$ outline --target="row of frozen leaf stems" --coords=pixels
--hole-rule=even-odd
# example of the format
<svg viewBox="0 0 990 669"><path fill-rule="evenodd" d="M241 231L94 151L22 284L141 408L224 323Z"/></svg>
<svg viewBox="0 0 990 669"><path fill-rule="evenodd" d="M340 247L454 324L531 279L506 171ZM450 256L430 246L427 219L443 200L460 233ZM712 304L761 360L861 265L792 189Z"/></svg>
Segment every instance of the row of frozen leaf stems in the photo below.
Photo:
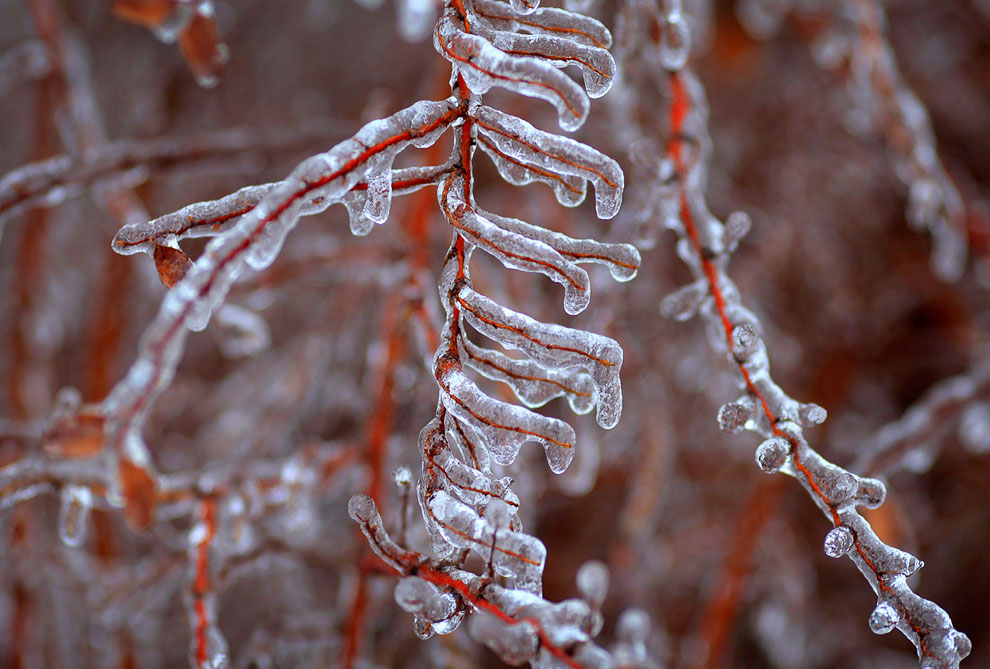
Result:
<svg viewBox="0 0 990 669"><path fill-rule="evenodd" d="M954 631L939 641L947 641L955 647L932 649L927 646L929 633L946 630L947 616L936 606L918 597L904 586L903 579L920 569L923 563L911 555L883 544L853 506L860 505L873 510L884 502L886 489L880 480L859 477L826 461L806 443L801 430L825 421L826 410L814 404L799 404L785 395L769 376L766 349L751 313L726 299L725 285L735 294L735 287L722 274L729 255L750 227L746 215L731 215L724 228L720 252L706 246L696 224L688 190L693 156L686 156L685 147L695 141L685 131L685 121L692 112L692 103L686 82L687 72L674 72L670 74L671 89L670 136L665 155L674 164L679 219L694 256L692 262L700 271L702 283L714 309L713 319L721 325L728 354L740 375L747 395L722 407L719 412L720 428L731 433L752 429L768 437L756 448L756 463L765 473L785 472L797 478L834 524L824 540L824 550L829 557L854 556L867 568L881 598L869 619L870 629L881 635L898 626L916 642L921 658L943 656L945 651L965 658L971 646L967 636ZM686 296L674 294L665 310L676 311ZM692 301L697 305L703 295L696 284L681 291L695 292ZM905 599L915 600L923 608L905 607Z"/></svg>

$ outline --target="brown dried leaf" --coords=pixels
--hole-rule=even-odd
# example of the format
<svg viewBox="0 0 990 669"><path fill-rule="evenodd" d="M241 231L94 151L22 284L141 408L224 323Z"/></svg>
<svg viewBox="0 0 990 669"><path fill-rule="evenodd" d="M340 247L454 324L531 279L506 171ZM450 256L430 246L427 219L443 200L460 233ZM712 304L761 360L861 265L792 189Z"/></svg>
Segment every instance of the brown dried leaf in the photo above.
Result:
<svg viewBox="0 0 990 669"><path fill-rule="evenodd" d="M188 66L196 78L198 83L203 86L215 86L227 60L228 54L226 46L220 42L212 15L197 12L180 35L178 41L180 49Z"/></svg>
<svg viewBox="0 0 990 669"><path fill-rule="evenodd" d="M103 444L105 421L103 414L82 412L63 416L57 419L45 430L42 443L44 450L50 454L67 458L82 458L94 456L101 450Z"/></svg>
<svg viewBox="0 0 990 669"><path fill-rule="evenodd" d="M184 277L192 263L189 257L181 250L166 246L156 244L153 257L160 279L165 286L170 289Z"/></svg>

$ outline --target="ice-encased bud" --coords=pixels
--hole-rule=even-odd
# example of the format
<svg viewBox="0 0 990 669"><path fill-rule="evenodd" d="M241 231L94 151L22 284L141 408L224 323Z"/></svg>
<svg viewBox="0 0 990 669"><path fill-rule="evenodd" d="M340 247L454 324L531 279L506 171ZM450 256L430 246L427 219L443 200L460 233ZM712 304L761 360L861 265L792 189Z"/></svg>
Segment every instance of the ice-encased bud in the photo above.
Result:
<svg viewBox="0 0 990 669"><path fill-rule="evenodd" d="M887 634L894 628L899 619L899 615L893 606L889 602L883 601L878 604L869 617L869 628L876 634Z"/></svg>
<svg viewBox="0 0 990 669"><path fill-rule="evenodd" d="M675 72L683 68L687 62L690 53L691 43L691 37L689 28L681 12L672 12L665 17L665 21L660 48L661 61L664 68L671 72Z"/></svg>
<svg viewBox="0 0 990 669"><path fill-rule="evenodd" d="M842 525L838 525L828 532L824 541L824 550L827 556L834 558L840 557L848 552L853 547L855 540L854 534L848 526Z"/></svg>
<svg viewBox="0 0 990 669"><path fill-rule="evenodd" d="M651 624L649 616L645 611L639 608L630 608L623 612L618 620L617 635L621 640L632 642L645 640L649 634Z"/></svg>
<svg viewBox="0 0 990 669"><path fill-rule="evenodd" d="M877 479L869 478L860 478L858 481L858 489L855 496L857 504L870 509L875 509L882 505L885 500L886 494L886 488L883 482Z"/></svg>
<svg viewBox="0 0 990 669"><path fill-rule="evenodd" d="M760 345L760 338L756 328L752 323L747 322L743 322L738 324L733 328L731 337L732 341L733 355L738 362L743 363L750 359L757 351Z"/></svg>
<svg viewBox="0 0 990 669"><path fill-rule="evenodd" d="M576 578L577 586L582 598L586 601L595 609L599 609L602 605L607 594L609 583L609 574L607 566L599 561L590 561L583 564L578 571Z"/></svg>
<svg viewBox="0 0 990 669"><path fill-rule="evenodd" d="M707 284L700 282L695 282L679 289L663 298L660 304L660 313L665 318L671 318L677 321L686 321L694 316L708 292Z"/></svg>
<svg viewBox="0 0 990 669"><path fill-rule="evenodd" d="M747 213L741 211L737 211L732 213L726 218L724 229L724 240L725 250L730 253L734 251L738 246L739 242L748 234L752 226L752 221L750 217Z"/></svg>
<svg viewBox="0 0 990 669"><path fill-rule="evenodd" d="M827 478L822 481L821 485L829 501L833 505L839 505L851 498L857 491L859 487L859 480L854 474L844 471L837 471L829 474Z"/></svg>
<svg viewBox="0 0 990 669"><path fill-rule="evenodd" d="M776 473L786 462L790 454L790 445L788 441L782 437L773 437L761 443L757 449L755 457L758 465L763 471L769 474Z"/></svg>
<svg viewBox="0 0 990 669"><path fill-rule="evenodd" d="M356 494L349 499L348 506L348 512L350 517L355 521L361 523L365 523L370 521L379 514L372 498L366 494Z"/></svg>
<svg viewBox="0 0 990 669"><path fill-rule="evenodd" d="M953 629L949 634L949 639L955 648L957 654L960 659L967 657L970 653L972 649L972 642L966 634Z"/></svg>
<svg viewBox="0 0 990 669"><path fill-rule="evenodd" d="M799 409L799 421L803 427L809 428L821 424L827 419L828 413L823 407L813 403L807 403L801 405Z"/></svg>
<svg viewBox="0 0 990 669"><path fill-rule="evenodd" d="M717 418L720 429L725 432L732 434L740 433L744 428L746 424L753 416L753 407L740 402L729 402L720 407Z"/></svg>

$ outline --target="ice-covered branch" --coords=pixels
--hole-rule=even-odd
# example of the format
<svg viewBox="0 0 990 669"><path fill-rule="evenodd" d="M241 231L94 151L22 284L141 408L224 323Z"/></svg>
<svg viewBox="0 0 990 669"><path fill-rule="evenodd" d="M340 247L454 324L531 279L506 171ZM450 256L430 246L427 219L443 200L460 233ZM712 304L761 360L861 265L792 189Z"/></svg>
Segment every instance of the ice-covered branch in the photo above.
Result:
<svg viewBox="0 0 990 669"><path fill-rule="evenodd" d="M726 355L743 396L719 409L719 424L726 432L754 431L764 439L755 453L758 466L768 473L782 472L795 477L834 525L825 538L825 553L832 557L848 556L867 579L879 598L870 622L872 631L883 634L896 627L915 644L923 667L957 667L972 647L966 635L954 629L948 615L937 605L914 594L905 579L921 567L922 561L883 543L855 507L876 508L883 503L886 492L881 481L860 477L827 461L809 446L802 431L825 420L825 412L819 407L794 401L773 380L758 318L742 305L740 293L726 273L727 260L750 225L735 214L723 225L707 210L705 191L711 146L707 128L707 109L702 86L687 68L670 74L670 133L664 158L672 163L677 183L663 209L669 213L663 220L679 237L677 252L696 278L694 283L665 300L663 310L671 316L688 317L698 310L704 319L712 348Z"/></svg>

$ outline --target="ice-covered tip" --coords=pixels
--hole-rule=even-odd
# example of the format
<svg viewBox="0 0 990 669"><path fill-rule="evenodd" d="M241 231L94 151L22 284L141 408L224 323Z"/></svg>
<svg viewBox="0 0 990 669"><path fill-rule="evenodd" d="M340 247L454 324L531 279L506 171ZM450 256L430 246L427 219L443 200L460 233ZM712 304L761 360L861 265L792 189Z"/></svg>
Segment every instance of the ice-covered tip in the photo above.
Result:
<svg viewBox="0 0 990 669"><path fill-rule="evenodd" d="M898 612L889 602L880 601L869 617L869 628L876 634L886 634L893 630L900 618Z"/></svg>
<svg viewBox="0 0 990 669"><path fill-rule="evenodd" d="M736 325L733 329L731 335L733 354L736 360L740 363L744 363L750 359L759 349L761 341L759 334L754 324L749 322L743 322Z"/></svg>
<svg viewBox="0 0 990 669"><path fill-rule="evenodd" d="M660 313L665 318L671 318L677 321L685 321L693 317L708 294L707 282L700 281L685 286L666 296L660 303Z"/></svg>
<svg viewBox="0 0 990 669"><path fill-rule="evenodd" d="M723 240L726 252L730 253L735 251L739 243L749 232L752 226L752 222L750 216L746 213L741 211L737 211L732 213L726 218L724 229L724 238Z"/></svg>
<svg viewBox="0 0 990 669"><path fill-rule="evenodd" d="M814 403L807 403L801 405L799 409L799 421L803 427L808 428L821 424L827 419L828 414L826 409Z"/></svg>
<svg viewBox="0 0 990 669"><path fill-rule="evenodd" d="M886 488L884 483L878 479L866 478L860 478L858 481L858 489L855 495L856 503L870 509L875 509L882 505L886 497Z"/></svg>
<svg viewBox="0 0 990 669"><path fill-rule="evenodd" d="M637 608L631 608L623 612L620 617L618 623L617 635L621 639L628 642L632 642L643 641L648 637L651 625L650 617L644 610Z"/></svg>
<svg viewBox="0 0 990 669"><path fill-rule="evenodd" d="M379 515L375 502L368 494L357 494L352 496L348 503L348 514L355 522L362 523L366 523L370 522Z"/></svg>
<svg viewBox="0 0 990 669"><path fill-rule="evenodd" d="M853 532L848 526L842 525L838 525L828 532L824 541L824 550L827 556L834 558L838 558L847 553L853 546L855 542L855 538Z"/></svg>
<svg viewBox="0 0 990 669"><path fill-rule="evenodd" d="M744 428L746 424L752 417L754 408L752 404L746 404L738 401L724 404L719 409L717 418L720 429L726 433L735 434L741 432Z"/></svg>
<svg viewBox="0 0 990 669"><path fill-rule="evenodd" d="M782 437L776 436L762 442L757 449L755 457L758 465L763 472L770 474L776 473L786 463L790 453L790 445L788 441Z"/></svg>
<svg viewBox="0 0 990 669"><path fill-rule="evenodd" d="M667 14L661 40L660 51L662 66L669 71L674 72L681 70L686 64L690 54L691 44L691 37L689 28L682 14L678 11Z"/></svg>
<svg viewBox="0 0 990 669"><path fill-rule="evenodd" d="M585 563L579 568L576 578L577 587L582 597L593 609L600 609L606 597L609 585L609 574L607 566L599 561L590 561Z"/></svg>

